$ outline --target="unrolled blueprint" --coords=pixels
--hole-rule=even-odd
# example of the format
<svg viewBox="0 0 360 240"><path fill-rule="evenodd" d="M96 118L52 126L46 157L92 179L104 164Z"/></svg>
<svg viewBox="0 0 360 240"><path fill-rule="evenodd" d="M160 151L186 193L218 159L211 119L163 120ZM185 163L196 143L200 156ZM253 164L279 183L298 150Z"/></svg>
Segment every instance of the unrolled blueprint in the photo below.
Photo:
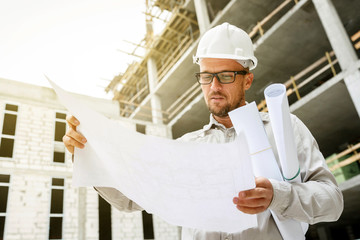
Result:
<svg viewBox="0 0 360 240"><path fill-rule="evenodd" d="M88 140L84 149L76 149L74 162L73 183L77 186L84 186L111 187L115 188L149 212L155 214L171 224L211 231L238 232L250 228L257 227L257 220L255 215L248 215L238 211L232 201L239 191L255 188L255 184L246 137L241 132L234 142L223 144L184 142L144 135L128 129L92 110L68 93L49 80L64 105L81 123L78 129Z"/></svg>

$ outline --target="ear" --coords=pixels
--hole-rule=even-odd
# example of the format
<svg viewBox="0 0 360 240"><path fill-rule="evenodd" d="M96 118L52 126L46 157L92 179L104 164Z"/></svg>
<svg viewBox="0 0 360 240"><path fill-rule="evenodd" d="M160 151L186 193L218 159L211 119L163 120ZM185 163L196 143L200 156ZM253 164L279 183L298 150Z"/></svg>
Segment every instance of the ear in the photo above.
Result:
<svg viewBox="0 0 360 240"><path fill-rule="evenodd" d="M251 86L253 81L254 76L253 73L249 72L246 76L245 74L244 85L244 90L248 90Z"/></svg>

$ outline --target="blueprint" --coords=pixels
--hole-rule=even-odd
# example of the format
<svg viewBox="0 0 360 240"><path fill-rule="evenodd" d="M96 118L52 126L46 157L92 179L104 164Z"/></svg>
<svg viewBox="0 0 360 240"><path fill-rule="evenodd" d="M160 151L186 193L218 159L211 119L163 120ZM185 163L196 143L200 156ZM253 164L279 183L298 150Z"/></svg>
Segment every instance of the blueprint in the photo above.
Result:
<svg viewBox="0 0 360 240"><path fill-rule="evenodd" d="M56 92L60 100L70 113L76 117L81 123L78 129L88 140L84 149L75 149L73 184L79 186L113 187L138 204L148 212L156 215L171 224L210 231L237 232L250 228L257 227L256 215L249 215L238 211L232 201L239 191L255 188L255 184L247 141L243 133L239 131L237 139L233 142L222 144L207 143L185 142L141 134L124 127L116 121L111 120L96 112L49 80Z"/></svg>

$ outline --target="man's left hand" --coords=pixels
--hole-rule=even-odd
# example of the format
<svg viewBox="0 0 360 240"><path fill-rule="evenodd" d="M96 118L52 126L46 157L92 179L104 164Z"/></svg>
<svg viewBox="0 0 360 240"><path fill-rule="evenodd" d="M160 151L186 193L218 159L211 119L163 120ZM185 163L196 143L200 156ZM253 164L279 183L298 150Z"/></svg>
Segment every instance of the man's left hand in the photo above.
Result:
<svg viewBox="0 0 360 240"><path fill-rule="evenodd" d="M269 206L272 200L273 196L273 188L271 182L267 178L261 177L256 177L255 181L256 187L250 190L239 192L238 196L233 198L233 203L236 204L237 209L245 213L250 214L256 214L265 211Z"/></svg>

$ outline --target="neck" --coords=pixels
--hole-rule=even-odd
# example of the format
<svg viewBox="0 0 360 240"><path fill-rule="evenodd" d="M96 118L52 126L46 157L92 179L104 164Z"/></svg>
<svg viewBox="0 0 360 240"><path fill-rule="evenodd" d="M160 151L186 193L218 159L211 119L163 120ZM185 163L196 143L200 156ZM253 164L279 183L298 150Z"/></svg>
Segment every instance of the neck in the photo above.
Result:
<svg viewBox="0 0 360 240"><path fill-rule="evenodd" d="M228 115L223 117L221 117L213 115L214 119L218 122L222 124L227 128L229 128L233 126L233 125L229 116Z"/></svg>
<svg viewBox="0 0 360 240"><path fill-rule="evenodd" d="M224 117L217 116L213 114L214 119L218 122L222 124L227 128L229 128L233 127L233 125L229 116L230 115L222 116ZM241 107L245 105L246 105L245 99L242 99L241 103L235 108Z"/></svg>

